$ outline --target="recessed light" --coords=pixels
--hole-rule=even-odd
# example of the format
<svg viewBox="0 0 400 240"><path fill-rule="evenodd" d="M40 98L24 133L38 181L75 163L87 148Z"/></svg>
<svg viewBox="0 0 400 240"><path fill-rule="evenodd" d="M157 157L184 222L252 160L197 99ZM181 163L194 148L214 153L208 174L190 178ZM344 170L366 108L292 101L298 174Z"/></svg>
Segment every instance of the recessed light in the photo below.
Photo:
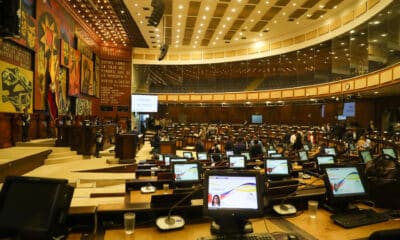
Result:
<svg viewBox="0 0 400 240"><path fill-rule="evenodd" d="M179 5L178 7L179 9L183 9L183 5Z"/></svg>

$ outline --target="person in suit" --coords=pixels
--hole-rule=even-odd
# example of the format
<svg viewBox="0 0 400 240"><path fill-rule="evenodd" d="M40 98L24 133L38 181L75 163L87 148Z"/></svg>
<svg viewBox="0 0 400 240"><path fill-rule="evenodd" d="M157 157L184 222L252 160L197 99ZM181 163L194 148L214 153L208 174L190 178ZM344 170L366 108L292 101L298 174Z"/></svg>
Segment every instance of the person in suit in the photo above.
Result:
<svg viewBox="0 0 400 240"><path fill-rule="evenodd" d="M22 115L22 141L25 142L29 140L28 137L30 123L31 117L30 119L30 114L28 112L28 107L25 107L23 111L24 111Z"/></svg>

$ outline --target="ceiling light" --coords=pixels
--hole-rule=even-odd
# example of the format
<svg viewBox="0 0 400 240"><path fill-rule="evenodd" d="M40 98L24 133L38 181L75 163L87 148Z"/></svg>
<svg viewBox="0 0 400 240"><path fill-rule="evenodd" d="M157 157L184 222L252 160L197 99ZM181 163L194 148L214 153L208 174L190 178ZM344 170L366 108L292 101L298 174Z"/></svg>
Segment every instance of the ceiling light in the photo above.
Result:
<svg viewBox="0 0 400 240"><path fill-rule="evenodd" d="M231 12L236 12L236 8L233 8L232 7Z"/></svg>
<svg viewBox="0 0 400 240"><path fill-rule="evenodd" d="M179 9L183 9L183 5L179 5L178 7Z"/></svg>
<svg viewBox="0 0 400 240"><path fill-rule="evenodd" d="M209 11L210 7L208 6L206 6L205 9L207 11Z"/></svg>

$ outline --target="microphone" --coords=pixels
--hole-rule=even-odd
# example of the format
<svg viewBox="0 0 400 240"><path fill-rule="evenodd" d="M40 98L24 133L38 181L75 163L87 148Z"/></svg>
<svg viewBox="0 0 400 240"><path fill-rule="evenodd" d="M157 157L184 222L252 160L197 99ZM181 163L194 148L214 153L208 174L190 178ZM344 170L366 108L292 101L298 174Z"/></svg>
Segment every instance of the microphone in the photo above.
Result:
<svg viewBox="0 0 400 240"><path fill-rule="evenodd" d="M171 215L173 209L180 205L183 202L198 191L203 189L201 185L194 187L194 190L189 193L181 199L176 203L169 209L168 216L163 216L156 219L156 225L160 230L164 231L168 231L183 228L185 224L185 220L180 216L176 215Z"/></svg>

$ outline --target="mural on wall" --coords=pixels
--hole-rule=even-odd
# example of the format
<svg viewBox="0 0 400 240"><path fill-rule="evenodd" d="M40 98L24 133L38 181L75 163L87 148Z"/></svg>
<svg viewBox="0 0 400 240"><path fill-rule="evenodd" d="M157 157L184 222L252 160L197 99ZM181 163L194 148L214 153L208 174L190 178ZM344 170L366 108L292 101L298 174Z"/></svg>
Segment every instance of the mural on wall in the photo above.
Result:
<svg viewBox="0 0 400 240"><path fill-rule="evenodd" d="M94 95L93 92L93 81L94 77L93 68L93 61L89 59L89 58L82 54L81 69L81 93L87 94L90 95Z"/></svg>
<svg viewBox="0 0 400 240"><path fill-rule="evenodd" d="M60 65L66 67L66 68L70 68L71 65L70 54L71 51L70 46L65 40L61 39L61 47L60 61Z"/></svg>
<svg viewBox="0 0 400 240"><path fill-rule="evenodd" d="M61 67L59 73L57 77L58 87L57 95L56 99L58 108L58 113L62 115L63 115L67 114L70 108L70 102L68 98L67 97L67 86L68 70L67 68Z"/></svg>
<svg viewBox="0 0 400 240"><path fill-rule="evenodd" d="M45 109L47 100L48 99L47 92L48 87L55 89L57 89L55 76L56 76L59 69L58 53L59 53L59 43L60 41L58 33L58 28L53 16L48 13L45 13L40 16L38 23L39 28L38 33L39 40L38 61L38 78L35 84L35 109Z"/></svg>
<svg viewBox="0 0 400 240"><path fill-rule="evenodd" d="M33 83L33 72L16 66L2 61L0 61L0 74L1 78L0 87L1 96L0 107L1 111L8 112L22 112L25 107L28 107L30 113L32 110L32 105Z"/></svg>
<svg viewBox="0 0 400 240"><path fill-rule="evenodd" d="M90 100L82 98L77 98L76 101L76 115L83 116L90 116L92 112L92 104Z"/></svg>
<svg viewBox="0 0 400 240"><path fill-rule="evenodd" d="M69 74L69 82L68 95L71 96L75 96L79 94L80 92L80 65L81 55L79 51L74 49L71 49L71 66Z"/></svg>
<svg viewBox="0 0 400 240"><path fill-rule="evenodd" d="M99 87L100 79L100 59L96 54L95 59L95 63L94 68L95 66L95 72L93 85L94 95L95 97L99 97L100 94L99 93L100 85Z"/></svg>
<svg viewBox="0 0 400 240"><path fill-rule="evenodd" d="M36 40L36 22L25 10L21 12L20 35L20 37L15 39L14 40L20 44L25 46L29 48L29 49L36 50L37 48L35 38Z"/></svg>

